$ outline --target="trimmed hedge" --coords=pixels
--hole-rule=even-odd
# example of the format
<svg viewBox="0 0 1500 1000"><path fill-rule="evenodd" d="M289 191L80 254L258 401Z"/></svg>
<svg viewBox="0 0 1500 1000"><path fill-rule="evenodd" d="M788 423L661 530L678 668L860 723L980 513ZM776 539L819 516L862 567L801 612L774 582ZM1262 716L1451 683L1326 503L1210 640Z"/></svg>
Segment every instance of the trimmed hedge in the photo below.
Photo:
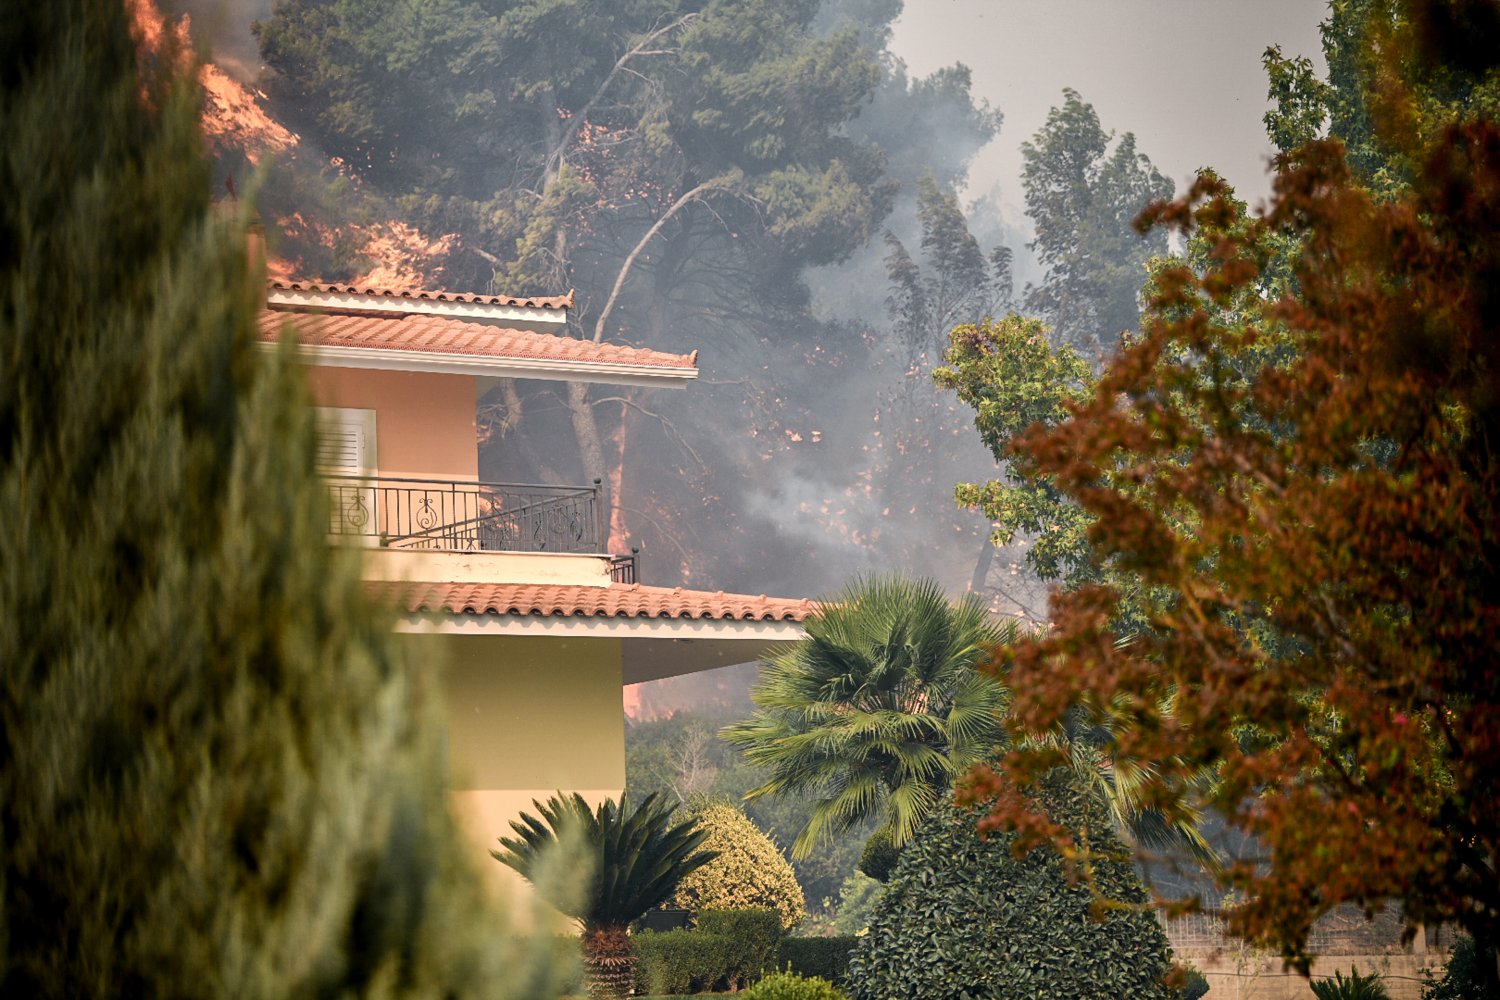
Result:
<svg viewBox="0 0 1500 1000"><path fill-rule="evenodd" d="M705 910L698 915L697 931L704 934L724 937L736 943L737 948L730 957L735 960L725 971L730 989L738 989L776 967L782 928L780 916L775 910L756 908L747 909Z"/></svg>
<svg viewBox="0 0 1500 1000"><path fill-rule="evenodd" d="M853 935L828 937L782 937L776 965L780 969L787 969L803 976L821 978L837 984L847 984L850 958L859 939Z"/></svg>
<svg viewBox="0 0 1500 1000"><path fill-rule="evenodd" d="M1148 897L1102 807L1067 777L1054 777L1044 797L1051 816L1075 831L1087 827L1093 855L1089 883L1068 878L1059 855L1043 846L1018 860L1010 855L1014 834L979 839L975 816L946 805L936 810L904 850L849 965L853 993L861 1000L952 1000L957 997L1171 1000L1177 994L1165 985L1171 954L1165 934L1147 907ZM1094 891L1127 906L1098 911Z"/></svg>
<svg viewBox="0 0 1500 1000"><path fill-rule="evenodd" d="M673 930L664 932L644 932L633 936L633 946L637 961L635 969L636 990L637 994L664 995L710 992L726 979L736 957L736 943L729 938L687 930Z"/></svg>
<svg viewBox="0 0 1500 1000"><path fill-rule="evenodd" d="M638 933L632 937L637 960L635 976L638 993L662 995L740 989L775 967L780 943L780 919L775 911L764 909L707 910L699 914L696 929Z"/></svg>

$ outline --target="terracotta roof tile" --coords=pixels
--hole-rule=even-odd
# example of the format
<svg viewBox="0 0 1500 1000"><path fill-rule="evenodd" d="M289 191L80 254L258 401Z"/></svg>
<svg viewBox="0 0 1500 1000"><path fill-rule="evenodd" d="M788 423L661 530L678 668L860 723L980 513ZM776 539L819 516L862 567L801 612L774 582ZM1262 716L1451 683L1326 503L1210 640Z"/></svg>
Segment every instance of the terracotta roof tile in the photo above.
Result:
<svg viewBox="0 0 1500 1000"><path fill-rule="evenodd" d="M272 280L269 286L274 289L377 296L406 299L545 309L571 309L574 303L574 294L571 290L566 296L530 297L497 296L429 290L403 290L324 283L320 282Z"/></svg>
<svg viewBox="0 0 1500 1000"><path fill-rule="evenodd" d="M484 614L553 617L587 617L802 622L818 605L808 600L653 587L636 584L613 584L606 587L528 584L373 583L372 593L410 613Z"/></svg>
<svg viewBox="0 0 1500 1000"><path fill-rule="evenodd" d="M418 314L380 314L333 312L308 313L264 308L258 321L262 341L276 342L285 324L290 324L303 347L374 349L498 359L534 359L665 368L691 369L696 367L697 352L681 355L527 331L508 329L447 317Z"/></svg>

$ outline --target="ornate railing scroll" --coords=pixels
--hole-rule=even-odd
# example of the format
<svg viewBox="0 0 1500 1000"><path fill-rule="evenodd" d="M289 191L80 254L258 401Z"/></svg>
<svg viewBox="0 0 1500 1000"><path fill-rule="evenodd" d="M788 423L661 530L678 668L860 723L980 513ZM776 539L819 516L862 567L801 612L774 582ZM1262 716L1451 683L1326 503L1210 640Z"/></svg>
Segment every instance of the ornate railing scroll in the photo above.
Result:
<svg viewBox="0 0 1500 1000"><path fill-rule="evenodd" d="M330 535L356 537L391 548L455 551L492 551L598 553L602 548L599 532L600 488L385 478L327 477Z"/></svg>

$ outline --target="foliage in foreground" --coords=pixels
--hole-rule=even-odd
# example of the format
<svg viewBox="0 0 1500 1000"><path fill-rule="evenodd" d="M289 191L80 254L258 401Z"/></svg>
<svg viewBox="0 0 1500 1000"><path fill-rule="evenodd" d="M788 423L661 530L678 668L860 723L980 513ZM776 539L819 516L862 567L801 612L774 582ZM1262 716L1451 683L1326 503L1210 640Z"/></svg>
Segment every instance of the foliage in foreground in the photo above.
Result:
<svg viewBox="0 0 1500 1000"><path fill-rule="evenodd" d="M744 1000L848 1000L847 995L824 979L804 977L791 972L778 972L765 977L744 993Z"/></svg>
<svg viewBox="0 0 1500 1000"><path fill-rule="evenodd" d="M663 804L652 794L631 810L624 801L606 800L593 810L580 794L555 794L545 803L533 801L540 817L525 813L510 824L516 837L498 839L503 850L491 850L492 857L523 875L559 911L581 922L586 974L592 995L624 997L632 985L633 955L627 926L648 910L665 902L681 878L715 859L714 852L698 850L707 836L689 819L674 819L675 806ZM566 885L563 892L542 876L570 851L578 851L587 862L591 874L582 892Z"/></svg>
<svg viewBox="0 0 1500 1000"><path fill-rule="evenodd" d="M1231 930L1307 966L1306 935L1319 914L1340 903L1375 905L1396 899L1412 922L1460 924L1486 944L1500 938L1500 797L1500 671L1493 654L1500 642L1500 392L1496 391L1500 272L1500 128L1492 119L1461 117L1429 131L1418 123L1411 92L1393 72L1372 99L1383 143L1409 151L1410 186L1377 198L1353 178L1338 142L1309 143L1283 162L1268 216L1247 221L1220 182L1204 177L1184 200L1155 209L1146 219L1202 235L1210 251L1201 272L1177 265L1156 273L1142 335L1111 362L1090 398L1058 427L1032 429L1017 448L1094 518L1088 537L1097 552L1148 582L1141 611L1148 624L1131 644L1113 642L1119 589L1087 585L1053 600L1055 630L1007 663L1018 726L1045 731L1079 703L1116 727L1116 759L1152 765L1148 792L1169 812L1207 801L1263 846L1262 858L1226 868L1219 881L1249 901L1229 912ZM1442 35L1386 34L1382 43L1420 56L1390 64L1434 72L1496 73L1500 21L1481 47ZM977 789L999 797L996 822L1067 841L1066 832L1034 819L1017 789L1057 765L1055 753L1013 752ZM1260 299L1270 245L1288 238L1304 246L1286 294ZM1435 62L1460 42L1479 68ZM1209 789L1192 779L1207 764L1222 778ZM1436 5L1413 0L1402 7L1429 15Z"/></svg>
<svg viewBox="0 0 1500 1000"><path fill-rule="evenodd" d="M213 220L190 59L168 39L150 56L138 50L120 0L9 7L0 31L0 511L0 843L0 995L36 997L171 996L555 996L561 980L541 950L533 961L502 940L450 821L429 695L392 649L384 622L366 606L356 563L329 548L311 416L290 359L258 346L259 273L246 261L243 225Z"/></svg>
<svg viewBox="0 0 1500 1000"><path fill-rule="evenodd" d="M736 807L727 803L715 802L691 810L691 818L706 835L703 846L717 855L714 860L683 877L669 900L669 905L693 911L765 908L778 914L781 931L788 931L805 916L805 900L792 868L775 844Z"/></svg>
<svg viewBox="0 0 1500 1000"><path fill-rule="evenodd" d="M1122 997L1168 1000L1174 995L1163 983L1170 969L1170 949L1124 846L1114 835L1105 809L1068 779L1058 776L1045 797L1052 816L1091 844L1091 856L1071 880L1063 858L1049 848L1038 848L1019 860L1012 856L1013 834L980 839L976 814L946 805L934 813L905 850L850 963L854 994L862 1000L946 1000L961 996L1038 996L1104 1000Z"/></svg>

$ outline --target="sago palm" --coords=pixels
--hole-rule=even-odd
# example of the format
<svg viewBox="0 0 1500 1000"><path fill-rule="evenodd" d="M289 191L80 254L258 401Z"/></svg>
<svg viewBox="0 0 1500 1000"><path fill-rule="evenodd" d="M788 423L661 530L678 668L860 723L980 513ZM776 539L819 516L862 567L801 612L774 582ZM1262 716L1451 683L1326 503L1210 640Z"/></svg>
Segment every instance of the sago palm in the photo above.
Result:
<svg viewBox="0 0 1500 1000"><path fill-rule="evenodd" d="M541 818L525 813L510 824L517 837L499 839L502 849L490 854L528 879L560 911L581 921L585 968L592 997L626 997L632 984L633 957L628 924L672 895L681 878L717 857L717 852L698 850L707 835L690 819L674 820L675 806L659 802L655 794L649 795L633 811L609 799L593 810L580 794L556 794L545 803L532 800ZM594 870L583 894L569 892L558 880L538 877L565 844L582 852Z"/></svg>
<svg viewBox="0 0 1500 1000"><path fill-rule="evenodd" d="M753 698L758 708L750 720L727 728L723 736L771 776L748 796L790 793L817 798L811 816L793 845L793 856L804 857L816 843L874 816L881 820L877 835L898 846L906 841L961 774L990 755L1004 739L1005 687L976 668L996 646L1014 639L1014 625L997 622L972 596L952 603L934 582L886 578L857 581L805 623L807 638L770 656Z"/></svg>

